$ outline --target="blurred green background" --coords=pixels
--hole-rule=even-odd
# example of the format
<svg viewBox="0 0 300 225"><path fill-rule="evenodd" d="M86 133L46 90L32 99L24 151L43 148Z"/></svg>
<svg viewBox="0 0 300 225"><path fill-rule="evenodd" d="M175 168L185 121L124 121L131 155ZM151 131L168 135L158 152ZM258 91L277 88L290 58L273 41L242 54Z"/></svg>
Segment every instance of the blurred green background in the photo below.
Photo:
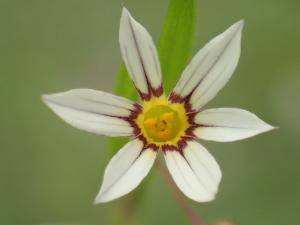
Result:
<svg viewBox="0 0 300 225"><path fill-rule="evenodd" d="M121 60L118 43L119 20L122 4L122 0L0 0L0 22L1 26L0 49L0 105L1 109L0 130L0 225L74 224L91 225L127 224L120 208L131 198L135 197L136 191L121 199L111 203L96 206L92 204L100 186L104 169L109 160L106 139L77 130L64 123L41 102L40 94L63 91L74 88L91 88L113 92L117 73ZM198 8L199 16L195 52L207 41L243 17L246 23L243 35L241 61L231 80L221 93L206 107L231 106L248 109L279 129L247 140L231 143L202 142L216 158L224 174L217 199L211 203L202 204L192 203L194 208L208 223L225 218L237 221L242 225L269 225L299 224L300 196L300 154L299 147L300 121L299 117L300 107L300 0L200 0ZM151 178L145 180L139 189L147 187L134 210L134 223L142 225L182 225L188 223L167 187L154 168ZM149 31L157 41L161 30L168 4L168 0L126 0L126 4L132 13Z"/></svg>

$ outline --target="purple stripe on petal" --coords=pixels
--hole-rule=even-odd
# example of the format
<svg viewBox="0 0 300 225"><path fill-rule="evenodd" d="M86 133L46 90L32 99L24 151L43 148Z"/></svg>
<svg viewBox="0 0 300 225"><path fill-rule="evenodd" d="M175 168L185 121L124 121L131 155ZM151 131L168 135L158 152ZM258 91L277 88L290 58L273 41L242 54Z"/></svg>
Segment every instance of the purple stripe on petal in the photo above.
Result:
<svg viewBox="0 0 300 225"><path fill-rule="evenodd" d="M169 97L169 101L171 101L173 103L181 103L185 102L185 98L182 97L174 92L172 92Z"/></svg>
<svg viewBox="0 0 300 225"><path fill-rule="evenodd" d="M157 89L152 89L151 87L151 90L154 96L156 97L160 97L163 93L164 92L163 87L161 84Z"/></svg>

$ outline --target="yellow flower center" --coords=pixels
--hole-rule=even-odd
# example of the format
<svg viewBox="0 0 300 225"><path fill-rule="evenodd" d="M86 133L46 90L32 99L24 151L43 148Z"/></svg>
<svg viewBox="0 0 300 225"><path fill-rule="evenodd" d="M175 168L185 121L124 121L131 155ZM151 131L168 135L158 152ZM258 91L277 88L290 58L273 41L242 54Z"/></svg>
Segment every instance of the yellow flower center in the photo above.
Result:
<svg viewBox="0 0 300 225"><path fill-rule="evenodd" d="M189 126L188 120L187 118L185 109L183 104L175 103L170 103L165 96L157 98L153 98L149 101L143 103L143 112L137 117L136 122L141 130L143 135L146 139L149 144L153 143L159 146L166 144L176 146L181 137L185 135L185 131Z"/></svg>
<svg viewBox="0 0 300 225"><path fill-rule="evenodd" d="M158 105L154 107L153 107L148 111L145 113L144 118L143 124L146 132L148 136L152 139L157 142L164 142L172 139L177 135L180 130L181 126L181 122L179 118L178 117L178 113L169 107L164 105Z"/></svg>

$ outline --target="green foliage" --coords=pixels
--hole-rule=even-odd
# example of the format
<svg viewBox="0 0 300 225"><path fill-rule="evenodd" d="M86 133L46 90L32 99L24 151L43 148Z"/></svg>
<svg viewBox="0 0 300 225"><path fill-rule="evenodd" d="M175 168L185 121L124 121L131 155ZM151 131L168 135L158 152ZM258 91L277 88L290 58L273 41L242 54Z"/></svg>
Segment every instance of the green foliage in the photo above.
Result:
<svg viewBox="0 0 300 225"><path fill-rule="evenodd" d="M196 0L170 0L170 2L163 29L159 40L158 49L163 75L165 92L169 92L176 83L190 56L194 41L196 22ZM118 76L116 88L116 94L134 100L138 99L137 93L125 67L123 63L120 69ZM123 138L116 139L110 139L109 141L112 155L114 154L126 143L127 139Z"/></svg>
<svg viewBox="0 0 300 225"><path fill-rule="evenodd" d="M196 0L171 0L164 26L159 42L158 49L162 68L164 83L164 87L167 94L173 88L181 73L190 57L194 43L196 27L196 15L197 17L196 8Z"/></svg>

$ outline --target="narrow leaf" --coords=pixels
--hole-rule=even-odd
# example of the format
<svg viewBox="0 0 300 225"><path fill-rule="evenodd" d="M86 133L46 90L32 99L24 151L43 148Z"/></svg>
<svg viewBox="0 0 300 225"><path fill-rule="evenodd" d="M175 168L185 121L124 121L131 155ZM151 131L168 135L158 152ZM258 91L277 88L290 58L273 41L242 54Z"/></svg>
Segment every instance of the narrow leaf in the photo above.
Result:
<svg viewBox="0 0 300 225"><path fill-rule="evenodd" d="M158 48L162 69L162 71L164 82L164 87L166 92L169 93L171 89L175 86L177 80L178 80L181 73L190 59L193 46L195 38L197 15L196 10L196 0L171 0L167 15L161 36L159 41Z"/></svg>

